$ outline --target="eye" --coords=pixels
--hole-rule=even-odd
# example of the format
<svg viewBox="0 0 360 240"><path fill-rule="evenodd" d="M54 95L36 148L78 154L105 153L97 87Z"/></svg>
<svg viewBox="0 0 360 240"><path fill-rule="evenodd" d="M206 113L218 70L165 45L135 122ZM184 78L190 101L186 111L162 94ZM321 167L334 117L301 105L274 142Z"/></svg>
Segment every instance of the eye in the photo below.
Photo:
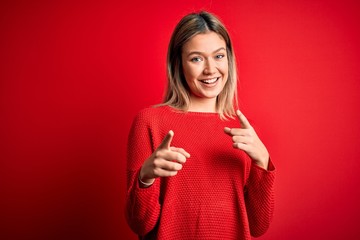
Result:
<svg viewBox="0 0 360 240"><path fill-rule="evenodd" d="M225 57L225 55L223 54L218 54L217 56L216 54L216 59L221 59Z"/></svg>
<svg viewBox="0 0 360 240"><path fill-rule="evenodd" d="M193 62L200 62L202 59L199 57L194 57L190 60Z"/></svg>

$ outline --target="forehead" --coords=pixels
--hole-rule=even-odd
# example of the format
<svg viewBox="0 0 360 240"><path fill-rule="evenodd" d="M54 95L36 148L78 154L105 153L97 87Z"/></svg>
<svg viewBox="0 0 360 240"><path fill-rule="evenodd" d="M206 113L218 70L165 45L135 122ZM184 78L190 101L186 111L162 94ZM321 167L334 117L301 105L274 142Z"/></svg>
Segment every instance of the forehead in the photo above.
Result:
<svg viewBox="0 0 360 240"><path fill-rule="evenodd" d="M222 48L226 49L226 44L224 39L218 34L214 32L211 31L206 33L201 33L194 36L187 42L184 44L183 49L183 53L189 53L194 51L198 52L211 53L216 50L220 48Z"/></svg>

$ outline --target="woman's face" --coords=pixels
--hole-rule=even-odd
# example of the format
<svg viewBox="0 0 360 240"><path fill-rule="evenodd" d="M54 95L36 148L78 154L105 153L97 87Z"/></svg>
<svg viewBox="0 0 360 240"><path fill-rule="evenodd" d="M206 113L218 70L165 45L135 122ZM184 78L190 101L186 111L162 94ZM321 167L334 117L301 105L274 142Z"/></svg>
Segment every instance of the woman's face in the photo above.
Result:
<svg viewBox="0 0 360 240"><path fill-rule="evenodd" d="M228 62L226 52L226 44L221 36L214 32L207 32L209 33L198 34L193 37L183 46L182 53L182 60L183 72L187 83L190 89L192 97L201 98L206 98L215 100L222 90L228 78Z"/></svg>

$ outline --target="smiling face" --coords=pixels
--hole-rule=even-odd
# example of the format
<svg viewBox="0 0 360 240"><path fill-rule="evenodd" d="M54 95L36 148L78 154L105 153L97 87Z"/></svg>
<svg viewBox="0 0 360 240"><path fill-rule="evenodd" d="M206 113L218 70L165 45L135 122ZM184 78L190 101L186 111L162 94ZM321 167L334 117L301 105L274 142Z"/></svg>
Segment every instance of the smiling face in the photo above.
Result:
<svg viewBox="0 0 360 240"><path fill-rule="evenodd" d="M225 42L221 36L214 32L210 31L210 32L199 34L193 37L183 46L182 53L182 60L183 72L187 83L190 89L191 97L191 103L201 102L205 101L212 104L215 109L216 99L218 95L219 95L227 81L228 75L228 64L226 46Z"/></svg>

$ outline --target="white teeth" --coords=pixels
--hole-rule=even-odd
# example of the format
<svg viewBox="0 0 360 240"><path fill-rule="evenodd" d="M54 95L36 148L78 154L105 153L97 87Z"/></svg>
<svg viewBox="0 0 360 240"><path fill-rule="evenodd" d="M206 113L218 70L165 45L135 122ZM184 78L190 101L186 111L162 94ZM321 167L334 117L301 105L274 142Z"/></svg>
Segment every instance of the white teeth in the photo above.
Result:
<svg viewBox="0 0 360 240"><path fill-rule="evenodd" d="M209 84L216 82L216 80L219 78L212 78L214 79L200 80L203 82Z"/></svg>

